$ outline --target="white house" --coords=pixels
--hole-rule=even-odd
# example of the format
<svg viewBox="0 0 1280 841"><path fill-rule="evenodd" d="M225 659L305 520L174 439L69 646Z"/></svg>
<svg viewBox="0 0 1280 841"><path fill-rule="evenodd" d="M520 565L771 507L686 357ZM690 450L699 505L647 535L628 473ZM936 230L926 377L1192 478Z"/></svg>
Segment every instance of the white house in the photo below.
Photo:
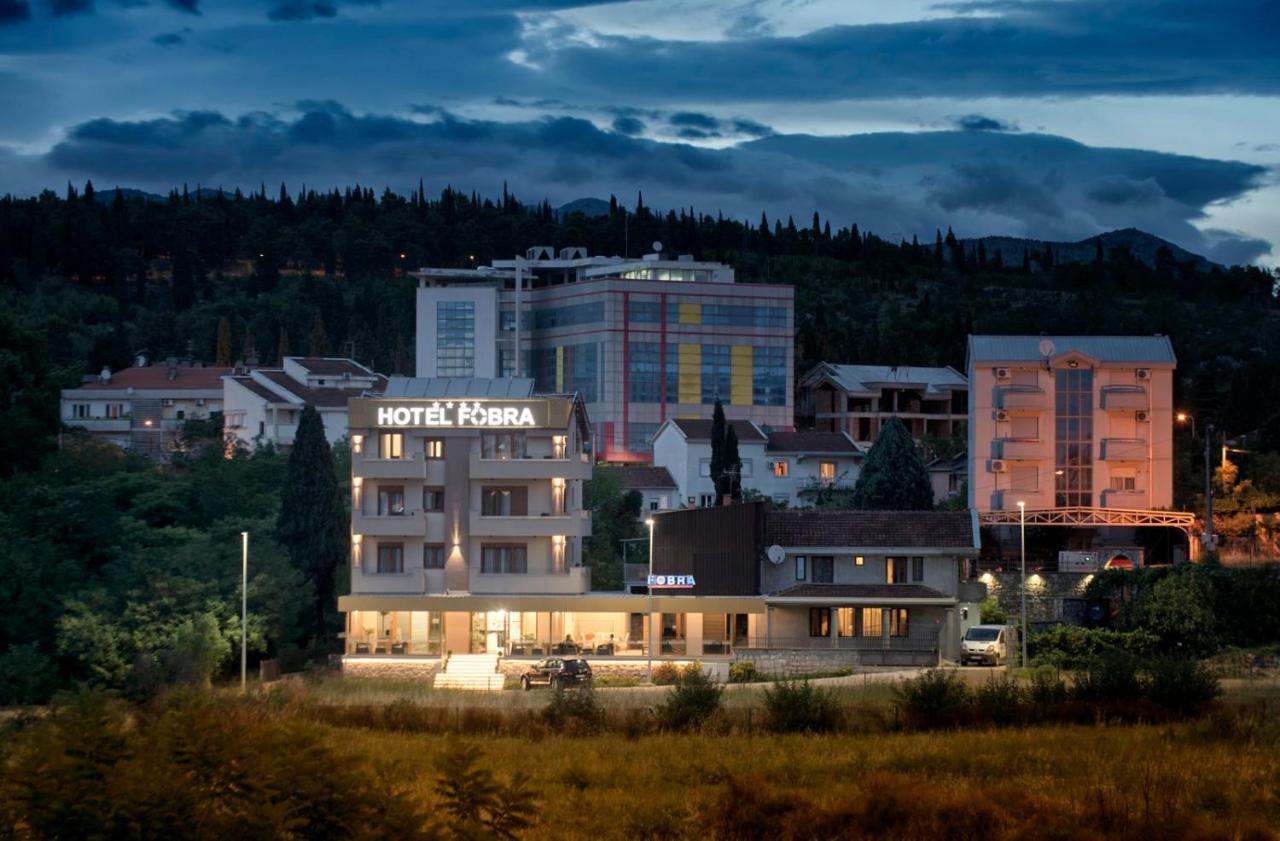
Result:
<svg viewBox="0 0 1280 841"><path fill-rule="evenodd" d="M617 477L624 492L635 491L641 495L641 519L645 518L656 512L670 510L680 505L677 486L669 471L665 467L646 465L619 465L597 467L597 475L612 475Z"/></svg>
<svg viewBox="0 0 1280 841"><path fill-rule="evenodd" d="M864 452L845 432L765 432L751 421L727 421L737 434L741 464L740 484L744 490L753 490L776 503L794 507L813 506L815 496L825 491L851 490L858 476ZM711 452L711 420L676 419L666 421L655 436L653 446L655 466L666 468L676 483L678 507L706 507L716 504L715 491L710 472Z"/></svg>
<svg viewBox="0 0 1280 841"><path fill-rule="evenodd" d="M348 398L380 393L385 387L387 379L351 359L311 357L285 357L282 368L253 370L240 374L222 376L224 424L225 431L242 445L250 448L268 441L283 449L292 446L303 407L311 405L320 413L329 443L335 443L348 435Z"/></svg>

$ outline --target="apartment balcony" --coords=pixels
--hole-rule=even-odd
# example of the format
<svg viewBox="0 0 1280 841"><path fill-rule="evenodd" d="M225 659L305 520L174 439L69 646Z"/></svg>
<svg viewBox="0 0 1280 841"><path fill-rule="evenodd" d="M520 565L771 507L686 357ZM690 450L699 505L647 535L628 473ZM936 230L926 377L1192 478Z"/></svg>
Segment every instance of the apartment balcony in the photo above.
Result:
<svg viewBox="0 0 1280 841"><path fill-rule="evenodd" d="M530 574L491 574L479 572L473 569L470 576L471 593L476 594L580 594L590 592L590 567L573 567L562 573Z"/></svg>
<svg viewBox="0 0 1280 841"><path fill-rule="evenodd" d="M131 422L129 418L71 418L62 420L66 426L82 428L90 432L99 433L126 433L130 431Z"/></svg>
<svg viewBox="0 0 1280 841"><path fill-rule="evenodd" d="M1107 508L1126 509L1143 509L1148 507L1146 503L1147 495L1145 489L1136 488L1129 490L1105 489L1101 492L1102 506Z"/></svg>
<svg viewBox="0 0 1280 841"><path fill-rule="evenodd" d="M1149 409L1149 400L1145 387L1136 386L1106 386L1101 389L1102 408L1108 411L1144 411Z"/></svg>
<svg viewBox="0 0 1280 841"><path fill-rule="evenodd" d="M353 461L356 476L367 479L422 479L425 475L424 458L422 453L414 453L404 458L396 459L383 459L372 457L355 457Z"/></svg>
<svg viewBox="0 0 1280 841"><path fill-rule="evenodd" d="M1005 387L998 387L995 394L997 407L1004 409L1027 409L1040 410L1048 408L1048 401L1045 391L1037 387L1027 386L1009 386Z"/></svg>
<svg viewBox="0 0 1280 841"><path fill-rule="evenodd" d="M375 515L359 513L353 514L353 532L369 537L397 537L401 536L422 537L426 534L426 517L423 511L412 511L397 515Z"/></svg>
<svg viewBox="0 0 1280 841"><path fill-rule="evenodd" d="M1148 444L1146 439L1140 438L1107 438L1102 440L1101 457L1105 461L1145 461L1148 457Z"/></svg>
<svg viewBox="0 0 1280 841"><path fill-rule="evenodd" d="M412 570L401 573L383 573L369 572L358 566L351 569L351 594L399 595L420 594L425 592L423 570Z"/></svg>
<svg viewBox="0 0 1280 841"><path fill-rule="evenodd" d="M1052 507L1052 495L1045 491L1026 491L1000 490L992 493L991 498L991 509L998 511L1013 511L1018 509L1017 502L1024 501L1028 510L1042 509Z"/></svg>
<svg viewBox="0 0 1280 841"><path fill-rule="evenodd" d="M558 478L586 480L591 478L592 466L589 456L584 453L569 458L559 459L550 457L540 458L535 457L506 459L486 458L473 454L470 459L470 475L472 479L539 480Z"/></svg>
<svg viewBox="0 0 1280 841"><path fill-rule="evenodd" d="M470 513L469 532L472 537L510 537L514 538L564 536L587 537L591 532L591 520L589 511L579 511L561 515L545 514L497 516L482 515L474 512Z"/></svg>
<svg viewBox="0 0 1280 841"><path fill-rule="evenodd" d="M1046 453L1044 444L1040 439L1017 438L994 439L993 457L1008 460L1038 460L1048 457L1052 452Z"/></svg>

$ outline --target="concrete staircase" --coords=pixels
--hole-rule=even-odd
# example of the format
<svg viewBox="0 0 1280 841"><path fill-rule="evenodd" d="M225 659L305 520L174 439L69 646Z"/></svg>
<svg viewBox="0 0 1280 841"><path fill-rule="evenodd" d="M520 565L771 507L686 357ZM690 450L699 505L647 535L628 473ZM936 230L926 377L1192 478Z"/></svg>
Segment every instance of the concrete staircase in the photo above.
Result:
<svg viewBox="0 0 1280 841"><path fill-rule="evenodd" d="M497 671L499 654L449 654L444 671L435 674L432 687L439 689L484 690L502 690L505 676Z"/></svg>

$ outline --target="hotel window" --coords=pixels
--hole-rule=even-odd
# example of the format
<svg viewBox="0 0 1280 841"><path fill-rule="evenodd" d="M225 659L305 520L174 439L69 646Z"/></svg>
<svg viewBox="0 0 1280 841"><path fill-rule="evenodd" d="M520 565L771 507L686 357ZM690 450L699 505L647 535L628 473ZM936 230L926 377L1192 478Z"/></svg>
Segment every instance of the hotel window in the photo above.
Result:
<svg viewBox="0 0 1280 841"><path fill-rule="evenodd" d="M399 459L404 458L403 441L403 433L381 433L379 436L379 459Z"/></svg>
<svg viewBox="0 0 1280 841"><path fill-rule="evenodd" d="M634 453L646 453L652 451L652 439L660 424L655 423L645 423L630 421L627 436L627 451Z"/></svg>
<svg viewBox="0 0 1280 841"><path fill-rule="evenodd" d="M525 449L526 439L523 433L505 432L507 433L486 433L481 435L482 457L488 459L499 459L503 460L521 458L525 458Z"/></svg>
<svg viewBox="0 0 1280 841"><path fill-rule="evenodd" d="M424 545L423 564L424 569L443 569L445 566L445 547L442 545Z"/></svg>
<svg viewBox="0 0 1280 841"><path fill-rule="evenodd" d="M837 608L837 632L839 637L853 638L856 634L856 619L855 608L847 607Z"/></svg>
<svg viewBox="0 0 1280 841"><path fill-rule="evenodd" d="M890 637L905 637L909 636L909 611L905 608L888 609L888 616L890 624L889 633Z"/></svg>
<svg viewBox="0 0 1280 841"><path fill-rule="evenodd" d="M376 573L396 574L404 572L404 548L402 543L381 543L377 545L376 566Z"/></svg>
<svg viewBox="0 0 1280 841"><path fill-rule="evenodd" d="M1136 475L1132 474L1124 475L1113 475L1110 478L1110 489L1113 491L1129 492L1136 491Z"/></svg>
<svg viewBox="0 0 1280 841"><path fill-rule="evenodd" d="M424 442L424 450L425 458L430 459L439 459L443 458L444 443L442 439L426 439Z"/></svg>
<svg viewBox="0 0 1280 841"><path fill-rule="evenodd" d="M481 560L481 572L495 574L527 574L527 551L524 545L486 545L482 547Z"/></svg>
<svg viewBox="0 0 1280 841"><path fill-rule="evenodd" d="M482 488L482 516L527 516L527 488L520 487L510 488Z"/></svg>
<svg viewBox="0 0 1280 841"><path fill-rule="evenodd" d="M701 348L700 370L701 376L701 403L712 404L718 399L726 402L730 401L732 374L731 349L730 345L713 345L703 344Z"/></svg>
<svg viewBox="0 0 1280 841"><path fill-rule="evenodd" d="M886 583L905 583L907 574L907 558L903 557L886 557Z"/></svg>
<svg viewBox="0 0 1280 841"><path fill-rule="evenodd" d="M814 556L812 559L812 569L811 580L816 583L832 583L834 579L834 558L831 556Z"/></svg>
<svg viewBox="0 0 1280 841"><path fill-rule="evenodd" d="M911 557L911 580L914 582L923 582L924 578L924 558L919 556Z"/></svg>
<svg viewBox="0 0 1280 841"><path fill-rule="evenodd" d="M443 377L473 377L475 353L475 303L471 301L442 301L437 303L436 315L437 325L437 344L436 375Z"/></svg>
<svg viewBox="0 0 1280 841"><path fill-rule="evenodd" d="M789 391L787 384L787 347L773 347L755 346L752 353L753 405L786 406Z"/></svg>
<svg viewBox="0 0 1280 841"><path fill-rule="evenodd" d="M629 398L631 402L650 403L660 402L662 394L660 344L655 342L629 342L628 347L628 380Z"/></svg>
<svg viewBox="0 0 1280 841"><path fill-rule="evenodd" d="M882 617L883 613L881 608L863 608L861 618L861 636L868 638L876 638L881 637L883 632Z"/></svg>
<svg viewBox="0 0 1280 841"><path fill-rule="evenodd" d="M439 512L444 510L444 489L441 487L424 487L423 494L422 510L425 512Z"/></svg>
<svg viewBox="0 0 1280 841"><path fill-rule="evenodd" d="M803 581L807 579L807 560L806 556L801 555L795 557L795 577L797 581Z"/></svg>
<svg viewBox="0 0 1280 841"><path fill-rule="evenodd" d="M659 303L654 301L631 301L628 306L628 313L629 321L643 323L659 323L661 319L661 308Z"/></svg>
<svg viewBox="0 0 1280 841"><path fill-rule="evenodd" d="M809 637L830 637L830 609L823 607L814 607L809 609Z"/></svg>
<svg viewBox="0 0 1280 841"><path fill-rule="evenodd" d="M780 478L786 478L789 474L789 462L785 459L779 459L773 463L773 476Z"/></svg>
<svg viewBox="0 0 1280 841"><path fill-rule="evenodd" d="M836 462L822 461L819 465L819 477L822 482L834 482L836 478Z"/></svg>
<svg viewBox="0 0 1280 841"><path fill-rule="evenodd" d="M1055 505L1072 507L1093 505L1092 449L1093 437L1093 371L1086 368L1070 368L1055 371Z"/></svg>
<svg viewBox="0 0 1280 841"><path fill-rule="evenodd" d="M377 514L380 516L401 515L405 514L405 499L403 486L379 486L378 491Z"/></svg>

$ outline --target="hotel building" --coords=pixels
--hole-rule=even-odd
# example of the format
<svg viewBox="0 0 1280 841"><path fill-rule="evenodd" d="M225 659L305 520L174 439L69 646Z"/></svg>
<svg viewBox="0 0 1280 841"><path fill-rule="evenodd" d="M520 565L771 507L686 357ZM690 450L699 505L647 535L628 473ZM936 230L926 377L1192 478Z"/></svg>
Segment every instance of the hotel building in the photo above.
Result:
<svg viewBox="0 0 1280 841"><path fill-rule="evenodd" d="M964 375L949 366L940 368L878 365L841 365L822 362L800 379L797 412L800 428L846 433L862 447L869 448L875 441L883 424L892 416L900 419L916 441L929 437L945 439L961 434L968 419L967 401L969 384Z"/></svg>
<svg viewBox="0 0 1280 841"><path fill-rule="evenodd" d="M722 400L728 418L750 420L769 430L793 427L794 291L789 285L735 283L733 269L723 264L652 254L639 259L587 256L585 249L535 247L522 257L475 269L422 269L418 273L416 361L419 377L531 377L540 393L580 393L593 424L593 454L600 461L648 462L651 442L661 423L670 417L709 418L716 399Z"/></svg>
<svg viewBox="0 0 1280 841"><path fill-rule="evenodd" d="M1177 360L1166 336L969 336L967 370L971 395L969 418L969 506L980 512L1016 509L1019 500L1029 509L1088 508L1153 510L1172 507L1173 417L1173 375Z"/></svg>
<svg viewBox="0 0 1280 841"><path fill-rule="evenodd" d="M148 365L140 358L141 364L113 373L105 367L99 376L87 378L79 386L61 391L60 421L66 426L83 429L95 437L155 460L162 460L179 447L182 426L188 419L205 419L223 408L222 377L233 372L230 368L180 364L172 358L165 364Z"/></svg>

